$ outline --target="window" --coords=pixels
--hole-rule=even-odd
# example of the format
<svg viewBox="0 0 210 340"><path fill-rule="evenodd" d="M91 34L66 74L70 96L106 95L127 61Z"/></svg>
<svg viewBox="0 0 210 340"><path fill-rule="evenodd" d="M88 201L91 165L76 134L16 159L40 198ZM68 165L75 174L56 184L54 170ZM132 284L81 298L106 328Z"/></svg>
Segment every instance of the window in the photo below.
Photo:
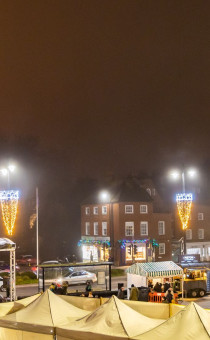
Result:
<svg viewBox="0 0 210 340"><path fill-rule="evenodd" d="M98 215L98 207L93 207L93 213L94 215Z"/></svg>
<svg viewBox="0 0 210 340"><path fill-rule="evenodd" d="M187 240L191 240L192 238L192 229L187 229L186 232L186 238Z"/></svg>
<svg viewBox="0 0 210 340"><path fill-rule="evenodd" d="M204 229L198 229L198 239L204 239Z"/></svg>
<svg viewBox="0 0 210 340"><path fill-rule="evenodd" d="M143 236L147 236L148 234L148 222L144 221L146 222L140 222L140 235Z"/></svg>
<svg viewBox="0 0 210 340"><path fill-rule="evenodd" d="M130 214L134 212L133 205L125 205L125 212L126 214Z"/></svg>
<svg viewBox="0 0 210 340"><path fill-rule="evenodd" d="M134 236L134 222L125 222L125 236Z"/></svg>
<svg viewBox="0 0 210 340"><path fill-rule="evenodd" d="M98 222L94 222L94 235L98 235Z"/></svg>
<svg viewBox="0 0 210 340"><path fill-rule="evenodd" d="M90 214L90 208L89 207L85 207L85 214L88 215Z"/></svg>
<svg viewBox="0 0 210 340"><path fill-rule="evenodd" d="M140 205L140 213L148 213L148 209L147 205Z"/></svg>
<svg viewBox="0 0 210 340"><path fill-rule="evenodd" d="M159 255L164 255L165 253L165 243L159 243Z"/></svg>
<svg viewBox="0 0 210 340"><path fill-rule="evenodd" d="M107 236L107 222L102 222L102 234L103 236Z"/></svg>
<svg viewBox="0 0 210 340"><path fill-rule="evenodd" d="M198 220L204 220L204 214L202 213L198 213Z"/></svg>
<svg viewBox="0 0 210 340"><path fill-rule="evenodd" d="M165 235L165 221L158 221L158 234L161 235Z"/></svg>
<svg viewBox="0 0 210 340"><path fill-rule="evenodd" d="M148 188L146 190L151 197L151 190L152 189Z"/></svg>
<svg viewBox="0 0 210 340"><path fill-rule="evenodd" d="M102 206L102 214L105 215L107 214L107 206Z"/></svg>
<svg viewBox="0 0 210 340"><path fill-rule="evenodd" d="M86 222L85 225L86 231L86 235L90 235L90 222Z"/></svg>
<svg viewBox="0 0 210 340"><path fill-rule="evenodd" d="M152 195L155 196L156 194L156 189L154 187L152 190Z"/></svg>

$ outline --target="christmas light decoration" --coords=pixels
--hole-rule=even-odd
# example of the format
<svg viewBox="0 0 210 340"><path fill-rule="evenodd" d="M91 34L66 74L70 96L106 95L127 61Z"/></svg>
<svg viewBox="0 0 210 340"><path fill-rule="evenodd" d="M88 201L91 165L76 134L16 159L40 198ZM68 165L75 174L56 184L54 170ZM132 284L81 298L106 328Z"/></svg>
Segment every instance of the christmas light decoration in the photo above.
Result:
<svg viewBox="0 0 210 340"><path fill-rule="evenodd" d="M107 245L105 246L110 247L110 241L106 241L105 239L105 241L95 240L81 240L78 242L78 246L87 245L91 245L100 246Z"/></svg>
<svg viewBox="0 0 210 340"><path fill-rule="evenodd" d="M15 223L17 212L19 195L19 191L15 191L11 190L13 191L1 191L0 194L0 199L1 203L3 220L7 230L8 235L12 235Z"/></svg>
<svg viewBox="0 0 210 340"><path fill-rule="evenodd" d="M126 244L130 244L141 243L151 244L154 247L159 247L159 246L158 242L154 239L150 239L136 240L128 240L122 239L124 240L118 240L118 244L119 243L121 248L124 249L126 248Z"/></svg>
<svg viewBox="0 0 210 340"><path fill-rule="evenodd" d="M191 211L193 196L191 193L185 194L187 193L183 193L181 194L177 194L176 197L178 211L182 225L183 230L185 230L187 229Z"/></svg>

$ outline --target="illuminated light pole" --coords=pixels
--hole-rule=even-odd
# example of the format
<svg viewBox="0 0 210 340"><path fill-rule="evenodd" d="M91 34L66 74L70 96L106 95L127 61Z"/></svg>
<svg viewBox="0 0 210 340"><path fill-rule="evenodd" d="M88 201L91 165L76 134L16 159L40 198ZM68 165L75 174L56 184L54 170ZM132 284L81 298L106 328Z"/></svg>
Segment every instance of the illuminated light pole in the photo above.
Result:
<svg viewBox="0 0 210 340"><path fill-rule="evenodd" d="M113 254L113 243L114 245L113 238L113 233L112 210L111 195L109 191L103 190L99 192L99 197L100 201L104 203L108 203L109 205L109 217L110 235L110 249L112 252ZM105 258L105 248L104 250L104 260ZM110 253L109 254L110 256Z"/></svg>
<svg viewBox="0 0 210 340"><path fill-rule="evenodd" d="M187 169L189 170L182 169L182 171L176 170L170 172L170 176L173 180L177 180L181 178L182 186L182 193L180 193L176 194L176 199L178 212L181 222L183 231L184 229L185 231L188 227L192 206L193 197L192 193L186 193L185 190L185 181L186 175L189 177L193 178L197 175L197 171L194 169ZM185 250L185 245L184 238L182 238L183 242L183 246L181 248L181 253L184 254Z"/></svg>

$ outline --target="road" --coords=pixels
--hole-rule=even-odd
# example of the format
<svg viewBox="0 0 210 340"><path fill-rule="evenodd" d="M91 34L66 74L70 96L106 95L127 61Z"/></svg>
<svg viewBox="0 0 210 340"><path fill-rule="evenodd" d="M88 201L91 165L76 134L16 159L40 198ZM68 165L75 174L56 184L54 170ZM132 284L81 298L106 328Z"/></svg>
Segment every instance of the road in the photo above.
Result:
<svg viewBox="0 0 210 340"><path fill-rule="evenodd" d="M17 286L17 296L20 297L24 297L33 295L37 293L38 291L38 285L34 284L35 285L25 285ZM192 300L198 304L202 307L208 309L210 309L210 295L206 296L202 298L192 299L184 299L184 301L179 301L180 304L185 305L189 304ZM121 276L123 277L113 277L112 280L112 290L117 290L118 288L118 283L123 283L126 288L127 282L126 276ZM68 292L74 292L77 290L81 293L85 291L85 285L76 285L68 288ZM105 286L97 285L97 283L93 283L93 290L105 290ZM5 296L5 293L1 293L1 294ZM46 289L48 286L50 285L46 285Z"/></svg>

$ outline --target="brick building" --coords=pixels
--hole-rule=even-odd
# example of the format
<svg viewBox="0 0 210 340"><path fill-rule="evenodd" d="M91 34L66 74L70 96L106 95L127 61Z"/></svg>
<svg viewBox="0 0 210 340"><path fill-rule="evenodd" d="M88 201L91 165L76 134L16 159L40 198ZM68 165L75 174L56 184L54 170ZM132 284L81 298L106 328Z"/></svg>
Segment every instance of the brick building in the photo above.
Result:
<svg viewBox="0 0 210 340"><path fill-rule="evenodd" d="M185 253L191 255L199 254L201 262L206 261L210 261L210 205L206 202L201 202L198 196L195 196L195 199L192 205L191 215L189 220L188 229L184 232L182 229L181 223L177 212L174 213L175 217L174 222L174 240L176 241L184 237L185 247ZM173 259L177 261L177 257ZM175 252L173 250L173 255Z"/></svg>
<svg viewBox="0 0 210 340"><path fill-rule="evenodd" d="M148 261L150 256L157 261L163 261L171 259L172 251L171 245L172 235L172 214L164 210L164 205L157 191L150 181L139 182L137 179L130 178L120 184L107 190L106 195L101 196L99 192L87 199L81 206L81 238L80 243L82 250L82 255L83 261L90 261L91 258L94 261L106 261L110 259L114 260L115 264L123 265L132 263L132 261ZM155 242L159 243L159 247L155 247Z"/></svg>

